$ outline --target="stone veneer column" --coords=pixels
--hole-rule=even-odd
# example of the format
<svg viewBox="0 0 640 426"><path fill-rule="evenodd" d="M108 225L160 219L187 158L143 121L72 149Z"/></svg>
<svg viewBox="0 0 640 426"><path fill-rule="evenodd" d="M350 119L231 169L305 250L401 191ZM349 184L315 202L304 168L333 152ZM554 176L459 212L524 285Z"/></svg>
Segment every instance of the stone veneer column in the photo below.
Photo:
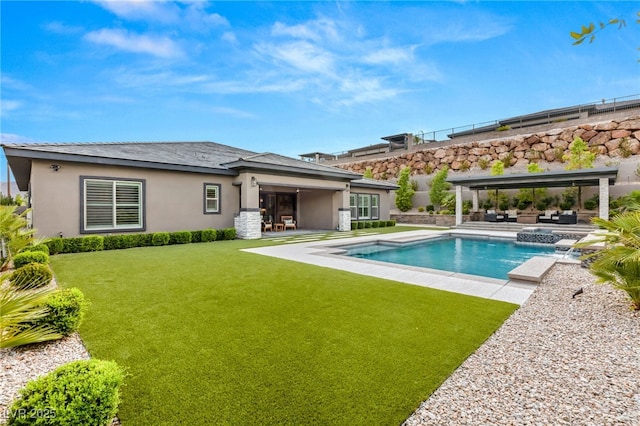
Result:
<svg viewBox="0 0 640 426"><path fill-rule="evenodd" d="M472 195L472 211L475 212L479 211L479 190L473 190Z"/></svg>
<svg viewBox="0 0 640 426"><path fill-rule="evenodd" d="M260 208L242 208L239 213L234 216L234 224L236 231L237 238L242 239L257 239L261 238L261 225Z"/></svg>
<svg viewBox="0 0 640 426"><path fill-rule="evenodd" d="M338 231L350 231L351 229L351 213L350 208L339 208L338 211L338 218L339 220Z"/></svg>
<svg viewBox="0 0 640 426"><path fill-rule="evenodd" d="M609 217L609 182L608 178L599 178L599 217L608 221Z"/></svg>

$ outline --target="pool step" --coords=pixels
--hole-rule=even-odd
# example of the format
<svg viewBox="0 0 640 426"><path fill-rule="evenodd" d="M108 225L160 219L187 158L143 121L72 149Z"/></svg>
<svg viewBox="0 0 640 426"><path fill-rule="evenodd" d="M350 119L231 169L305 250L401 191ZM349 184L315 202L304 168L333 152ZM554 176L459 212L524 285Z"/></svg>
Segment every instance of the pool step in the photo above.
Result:
<svg viewBox="0 0 640 426"><path fill-rule="evenodd" d="M511 271L507 274L510 280L522 281L540 283L546 274L555 263L556 259L552 257L535 256Z"/></svg>

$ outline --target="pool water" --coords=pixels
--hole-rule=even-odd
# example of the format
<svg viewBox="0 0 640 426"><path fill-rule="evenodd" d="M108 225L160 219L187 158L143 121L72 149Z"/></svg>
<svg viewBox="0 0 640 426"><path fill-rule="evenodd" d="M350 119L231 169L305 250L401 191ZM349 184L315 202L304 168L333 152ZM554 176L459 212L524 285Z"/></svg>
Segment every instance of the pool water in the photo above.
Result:
<svg viewBox="0 0 640 426"><path fill-rule="evenodd" d="M535 245L518 244L511 240L470 238L466 237L450 237L433 239L422 242L403 245L376 243L346 248L346 255L354 257L405 265L421 267L501 279L508 279L507 273L534 256L554 255L555 251L554 245L547 247Z"/></svg>

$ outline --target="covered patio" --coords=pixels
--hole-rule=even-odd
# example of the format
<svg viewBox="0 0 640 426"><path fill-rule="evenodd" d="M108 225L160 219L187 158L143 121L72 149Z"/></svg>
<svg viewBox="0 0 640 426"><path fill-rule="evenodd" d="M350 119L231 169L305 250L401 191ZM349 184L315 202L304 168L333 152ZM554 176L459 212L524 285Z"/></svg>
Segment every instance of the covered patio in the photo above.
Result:
<svg viewBox="0 0 640 426"><path fill-rule="evenodd" d="M557 187L576 187L599 186L599 199L607 201L599 203L599 218L609 219L609 187L615 183L618 173L618 167L601 167L586 169L550 171L539 173L527 173L492 176L488 175L459 177L451 177L446 180L455 186L456 202L456 225L461 225L463 221L462 192L464 187L472 190L472 211L479 212L479 190L488 190Z"/></svg>

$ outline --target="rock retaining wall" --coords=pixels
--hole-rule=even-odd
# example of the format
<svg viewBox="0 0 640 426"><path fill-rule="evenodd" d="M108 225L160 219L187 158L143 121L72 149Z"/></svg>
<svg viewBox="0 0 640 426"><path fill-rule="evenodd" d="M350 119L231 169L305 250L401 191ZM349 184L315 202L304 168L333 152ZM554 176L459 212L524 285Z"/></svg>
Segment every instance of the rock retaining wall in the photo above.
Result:
<svg viewBox="0 0 640 426"><path fill-rule="evenodd" d="M375 179L395 179L400 169L406 166L412 167L412 175L429 174L446 166L453 171L468 171L476 169L489 169L493 161L506 159L511 166L525 166L531 162L563 163L563 155L568 155L570 146L576 137L581 137L597 155L597 160L605 162L640 155L640 115L635 115L625 119L556 129L537 133L520 135L498 139L469 142L461 144L453 144L445 147L429 148L380 159L366 160L336 165L341 168L363 174L370 167Z"/></svg>

